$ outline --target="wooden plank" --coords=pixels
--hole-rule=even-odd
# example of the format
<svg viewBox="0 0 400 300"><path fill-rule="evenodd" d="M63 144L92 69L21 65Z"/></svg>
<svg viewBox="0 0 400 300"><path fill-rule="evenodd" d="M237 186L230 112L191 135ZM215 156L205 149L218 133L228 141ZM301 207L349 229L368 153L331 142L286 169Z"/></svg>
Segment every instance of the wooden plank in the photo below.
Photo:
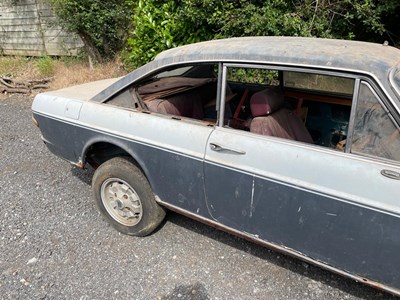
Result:
<svg viewBox="0 0 400 300"><path fill-rule="evenodd" d="M37 24L39 23L38 19L32 18L28 18L24 19L0 19L0 27L2 27L4 25L30 25Z"/></svg>
<svg viewBox="0 0 400 300"><path fill-rule="evenodd" d="M80 50L75 48L69 49L62 49L55 47L57 48L52 48L44 50L44 49L37 50L33 49L14 49L10 50L6 49L2 51L2 55L6 55L27 56L43 56L47 55L52 56L74 56L78 55Z"/></svg>
<svg viewBox="0 0 400 300"><path fill-rule="evenodd" d="M61 45L58 43L45 43L45 47L44 48L43 44L35 43L27 44L29 43L15 43L11 44L2 44L2 49L5 50L11 50L15 49L20 50L27 50L36 49L34 50L42 49L46 48L53 49L57 47L61 49L65 49L78 48L76 44L70 44L64 43L66 44Z"/></svg>
<svg viewBox="0 0 400 300"><path fill-rule="evenodd" d="M39 37L28 37L16 38L12 37L12 38L3 39L2 43L3 47L4 45L21 44L28 44L26 45L35 44L42 44L43 42L43 40L40 35Z"/></svg>
<svg viewBox="0 0 400 300"><path fill-rule="evenodd" d="M11 50L4 50L1 55L5 55L26 56L43 56L47 55L52 56L75 56L79 54L79 49L72 49L68 51L61 49L50 49L46 51L42 50L34 50L32 49L28 50L15 49Z"/></svg>
<svg viewBox="0 0 400 300"><path fill-rule="evenodd" d="M37 10L38 6L34 3L27 3L20 5L12 5L2 2L0 2L0 9L2 9L2 11L6 13L11 12L20 12Z"/></svg>
<svg viewBox="0 0 400 300"><path fill-rule="evenodd" d="M40 30L38 28L39 23L35 23L37 24L19 25L8 25L0 26L0 32L6 32L10 34L13 32L29 32L36 31Z"/></svg>
<svg viewBox="0 0 400 300"><path fill-rule="evenodd" d="M0 8L2 8L2 11L7 12L22 12L31 10L51 9L51 7L47 4L31 2L33 3L27 3L19 5L13 5L5 4L4 2L0 2Z"/></svg>
<svg viewBox="0 0 400 300"><path fill-rule="evenodd" d="M3 55L7 55L24 56L41 56L45 55L45 52L43 51L29 50L25 50L14 49L10 50L6 50L2 51Z"/></svg>
<svg viewBox="0 0 400 300"><path fill-rule="evenodd" d="M25 38L42 37L41 33L37 30L33 31L15 31L11 33L12 32L1 32L0 30L0 39L11 39L16 38L14 39Z"/></svg>
<svg viewBox="0 0 400 300"><path fill-rule="evenodd" d="M57 49L61 52L66 52L70 50L71 49L80 49L82 48L75 44L62 44L62 45L55 43L46 43L45 45L35 44L6 44L2 45L1 49L5 51L6 50L10 50L8 51L15 50L40 50L53 49L51 50Z"/></svg>
<svg viewBox="0 0 400 300"><path fill-rule="evenodd" d="M14 17L1 17L0 20L0 25L4 26L11 25L23 25L35 23L39 23L49 25L47 26L56 24L57 20L58 19L54 16L46 16L39 18L37 15L33 16L28 16L24 15L26 16Z"/></svg>
<svg viewBox="0 0 400 300"><path fill-rule="evenodd" d="M13 31L12 33L8 31L0 31L0 40L2 37L7 39L16 38L30 38L35 37L54 38L58 37L59 38L70 37L76 39L76 38L80 39L75 35L70 33L68 33L60 29L56 30L58 29L47 30L43 32L39 31L37 27L36 26L35 30L27 30Z"/></svg>
<svg viewBox="0 0 400 300"><path fill-rule="evenodd" d="M33 44L28 44L24 43L26 44L2 44L2 49L5 50L39 50L44 49L43 45L37 43Z"/></svg>
<svg viewBox="0 0 400 300"><path fill-rule="evenodd" d="M36 10L20 12L15 12L1 13L0 19L8 19L23 18L21 19L28 18L36 18L41 17L39 18L53 17L54 19L54 15L52 11L50 10L42 10L38 11L35 9Z"/></svg>

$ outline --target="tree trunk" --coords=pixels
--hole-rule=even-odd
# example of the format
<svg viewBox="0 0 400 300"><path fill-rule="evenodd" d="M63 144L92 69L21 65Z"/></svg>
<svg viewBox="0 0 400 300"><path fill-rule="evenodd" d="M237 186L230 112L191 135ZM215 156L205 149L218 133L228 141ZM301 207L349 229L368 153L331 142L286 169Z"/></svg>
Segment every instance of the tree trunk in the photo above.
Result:
<svg viewBox="0 0 400 300"><path fill-rule="evenodd" d="M81 31L78 33L82 40L87 50L89 55L95 63L96 62L101 63L103 60L100 53L96 47L94 45L88 34L85 32Z"/></svg>

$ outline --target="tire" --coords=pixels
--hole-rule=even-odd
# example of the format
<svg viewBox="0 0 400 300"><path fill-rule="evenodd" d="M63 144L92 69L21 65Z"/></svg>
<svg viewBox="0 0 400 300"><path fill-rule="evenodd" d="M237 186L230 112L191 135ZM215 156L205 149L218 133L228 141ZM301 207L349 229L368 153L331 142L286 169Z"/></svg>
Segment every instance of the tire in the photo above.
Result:
<svg viewBox="0 0 400 300"><path fill-rule="evenodd" d="M126 158L116 157L105 162L98 167L94 174L92 181L92 187L96 204L102 214L112 226L122 233L135 236L146 236L155 230L165 217L165 210L155 202L155 197L148 181L144 175L138 167Z"/></svg>

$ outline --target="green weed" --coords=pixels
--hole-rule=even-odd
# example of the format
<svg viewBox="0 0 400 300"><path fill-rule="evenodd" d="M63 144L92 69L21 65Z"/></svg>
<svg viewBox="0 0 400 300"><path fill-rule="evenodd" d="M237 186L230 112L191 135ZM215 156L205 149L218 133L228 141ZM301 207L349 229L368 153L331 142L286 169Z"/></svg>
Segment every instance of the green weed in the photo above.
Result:
<svg viewBox="0 0 400 300"><path fill-rule="evenodd" d="M49 77L54 76L55 72L55 63L53 59L48 56L42 56L44 57L40 57L36 62L36 66L41 77Z"/></svg>

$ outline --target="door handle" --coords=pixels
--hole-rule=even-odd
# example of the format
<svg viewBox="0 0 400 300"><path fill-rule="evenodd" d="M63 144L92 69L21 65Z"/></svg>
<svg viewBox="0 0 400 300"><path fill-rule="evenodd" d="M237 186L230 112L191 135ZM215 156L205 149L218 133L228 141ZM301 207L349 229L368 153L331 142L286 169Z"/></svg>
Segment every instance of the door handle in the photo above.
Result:
<svg viewBox="0 0 400 300"><path fill-rule="evenodd" d="M221 151L231 152L236 154L240 154L242 155L246 154L246 152L242 150L232 149L234 148L227 147L213 143L210 143L210 149L217 152L223 152Z"/></svg>
<svg viewBox="0 0 400 300"><path fill-rule="evenodd" d="M398 173L398 172L386 169L381 170L381 172L382 175L391 179L400 180L400 173Z"/></svg>

